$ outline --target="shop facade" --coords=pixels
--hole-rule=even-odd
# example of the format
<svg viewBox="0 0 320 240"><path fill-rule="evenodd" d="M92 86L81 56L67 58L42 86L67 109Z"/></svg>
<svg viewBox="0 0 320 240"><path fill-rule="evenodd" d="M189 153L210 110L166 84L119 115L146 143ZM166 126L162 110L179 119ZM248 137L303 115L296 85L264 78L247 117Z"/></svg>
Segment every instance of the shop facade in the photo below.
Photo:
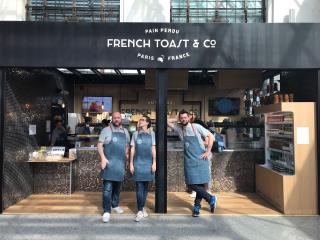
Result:
<svg viewBox="0 0 320 240"><path fill-rule="evenodd" d="M1 31L0 64L2 68L1 73L1 158L2 176L9 170L4 167L4 154L6 146L3 141L5 108L4 97L4 84L7 77L9 68L62 68L74 69L78 68L151 69L156 69L156 121L157 157L158 169L156 179L156 212L162 213L167 211L167 182L168 178L167 167L167 133L166 128L168 93L168 75L169 69L180 69L261 70L310 71L313 75L312 82L312 93L304 93L311 96L309 101L318 102L319 96L318 88L319 78L320 58L318 54L320 47L317 40L320 35L320 26L316 24L278 24L270 25L254 24L250 25L240 24L172 24L124 23L120 24L80 23L33 23L1 22ZM318 136L319 123L318 119L314 119L318 126L310 131L310 135L314 134ZM1 180L1 197L11 193L4 192L4 176ZM314 187L313 195L318 195L319 181ZM314 153L319 147L311 149ZM318 144L319 140L312 142ZM319 160L317 166L319 170Z"/></svg>

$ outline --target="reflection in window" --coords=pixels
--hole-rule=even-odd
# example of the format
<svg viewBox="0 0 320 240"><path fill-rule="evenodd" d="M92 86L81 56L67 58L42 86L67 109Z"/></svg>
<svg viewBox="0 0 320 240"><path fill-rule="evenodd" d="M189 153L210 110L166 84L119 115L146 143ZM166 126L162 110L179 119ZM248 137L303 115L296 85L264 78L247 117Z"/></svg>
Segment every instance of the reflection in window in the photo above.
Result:
<svg viewBox="0 0 320 240"><path fill-rule="evenodd" d="M65 21L76 22L80 21L89 22L120 22L120 0L28 0L26 5L27 19L29 21Z"/></svg>
<svg viewBox="0 0 320 240"><path fill-rule="evenodd" d="M264 0L171 0L171 22L196 23L220 22L237 23L245 23L264 22L265 9L264 6Z"/></svg>

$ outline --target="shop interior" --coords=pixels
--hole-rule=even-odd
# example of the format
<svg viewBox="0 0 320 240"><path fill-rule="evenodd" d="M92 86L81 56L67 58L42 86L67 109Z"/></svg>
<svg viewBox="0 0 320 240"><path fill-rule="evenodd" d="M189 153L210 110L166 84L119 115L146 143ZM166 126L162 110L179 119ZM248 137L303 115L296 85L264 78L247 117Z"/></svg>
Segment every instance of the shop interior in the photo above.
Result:
<svg viewBox="0 0 320 240"><path fill-rule="evenodd" d="M168 72L167 118L176 118L181 108L189 111L195 123L204 124L215 136L216 141L213 148L212 171L212 179L208 190L220 197L216 214L262 214L270 215L293 214L318 214L316 159L316 123L317 71L309 70L273 70L173 69ZM117 111L122 112L123 124L131 134L137 130L137 122L145 113L152 118L152 130L156 130L156 106L155 83L156 69L75 69L67 68L45 69L24 69L8 69L5 81L5 126L4 141L5 145L4 172L4 214L39 213L68 213L97 214L101 213L101 193L100 164L96 146L100 132L110 121L111 113ZM183 146L177 134L167 129L167 168L168 214L190 214L194 199L187 190L184 182L183 163ZM125 213L136 213L134 186L128 174L123 182L120 205L125 209ZM52 134L56 120L61 120L67 134L67 140L63 146L52 146ZM151 212L155 211L155 185L153 182L146 206ZM211 214L204 206L202 214Z"/></svg>

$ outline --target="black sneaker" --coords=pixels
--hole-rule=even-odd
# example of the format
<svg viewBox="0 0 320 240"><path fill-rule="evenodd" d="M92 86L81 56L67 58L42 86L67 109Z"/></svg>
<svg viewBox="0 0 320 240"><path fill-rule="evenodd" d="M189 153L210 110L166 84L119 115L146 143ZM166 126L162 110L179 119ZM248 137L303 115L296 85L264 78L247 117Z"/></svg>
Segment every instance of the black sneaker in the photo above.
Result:
<svg viewBox="0 0 320 240"><path fill-rule="evenodd" d="M195 205L193 208L192 212L192 216L194 217L198 217L200 214L201 205Z"/></svg>
<svg viewBox="0 0 320 240"><path fill-rule="evenodd" d="M212 196L210 200L210 209L211 213L214 213L217 205L217 197L216 196Z"/></svg>

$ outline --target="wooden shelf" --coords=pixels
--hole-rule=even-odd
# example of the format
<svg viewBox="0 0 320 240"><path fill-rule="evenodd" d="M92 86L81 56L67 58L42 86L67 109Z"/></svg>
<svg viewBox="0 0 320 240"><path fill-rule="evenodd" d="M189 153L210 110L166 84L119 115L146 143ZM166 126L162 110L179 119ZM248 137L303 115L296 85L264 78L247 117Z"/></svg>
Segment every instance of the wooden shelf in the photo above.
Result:
<svg viewBox="0 0 320 240"><path fill-rule="evenodd" d="M295 109L295 107L299 106L299 107L304 105L305 104L309 104L311 103L303 102L284 102L280 103L267 105L263 105L258 107L254 107L253 109L255 114L274 113L286 111L289 111Z"/></svg>
<svg viewBox="0 0 320 240"><path fill-rule="evenodd" d="M272 151L286 154L291 155L293 155L293 153L285 150L283 150L272 148L268 148L269 151Z"/></svg>
<svg viewBox="0 0 320 240"><path fill-rule="evenodd" d="M102 114L107 112L82 112L82 114L87 114L85 113L94 114Z"/></svg>
<svg viewBox="0 0 320 240"><path fill-rule="evenodd" d="M267 169L271 171L275 174L279 175L280 176L292 176L292 174L284 173L273 170L272 167L265 164L261 165L259 165L259 167Z"/></svg>
<svg viewBox="0 0 320 240"><path fill-rule="evenodd" d="M256 191L263 197L285 214L298 215L314 215L318 213L317 182L317 161L316 126L316 104L312 102L290 102L288 103L281 103L263 106L254 109L256 114L270 114L276 115L289 113L293 115L293 122L288 123L278 122L265 124L266 156L266 165L256 165ZM270 160L270 151L278 152L283 154L287 154L288 159L292 155L294 167L294 174L279 172L271 168L272 164ZM286 142L290 141L293 147L292 152L279 149L269 148L269 141L276 138ZM297 134L300 127L308 128L308 144L298 144L299 136ZM285 134L268 133L268 129L280 129L281 126L288 127L293 130L291 135ZM291 164L287 164L286 168L290 169ZM269 117L266 115L265 122Z"/></svg>
<svg viewBox="0 0 320 240"><path fill-rule="evenodd" d="M293 139L293 134L289 135L290 134L276 134L268 133L266 134L270 137L280 138L289 139Z"/></svg>
<svg viewBox="0 0 320 240"><path fill-rule="evenodd" d="M76 160L76 158L70 158L62 157L64 158L54 160L52 159L46 160L48 159L43 159L35 158L31 160L27 161L30 163L68 163L72 162Z"/></svg>
<svg viewBox="0 0 320 240"><path fill-rule="evenodd" d="M265 124L272 125L293 125L293 122L268 122Z"/></svg>

